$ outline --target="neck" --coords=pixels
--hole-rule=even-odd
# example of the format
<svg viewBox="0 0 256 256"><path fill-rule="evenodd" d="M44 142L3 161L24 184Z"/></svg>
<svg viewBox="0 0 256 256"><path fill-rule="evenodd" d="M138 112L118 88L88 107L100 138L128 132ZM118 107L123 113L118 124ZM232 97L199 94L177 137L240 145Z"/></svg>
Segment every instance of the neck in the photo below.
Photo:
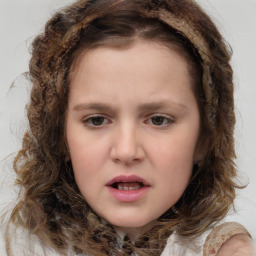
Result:
<svg viewBox="0 0 256 256"><path fill-rule="evenodd" d="M122 239L127 235L129 239L133 242L134 241L141 235L145 233L150 230L153 226L155 222L155 221L149 223L144 226L140 227L122 227L116 226L114 227L117 233Z"/></svg>

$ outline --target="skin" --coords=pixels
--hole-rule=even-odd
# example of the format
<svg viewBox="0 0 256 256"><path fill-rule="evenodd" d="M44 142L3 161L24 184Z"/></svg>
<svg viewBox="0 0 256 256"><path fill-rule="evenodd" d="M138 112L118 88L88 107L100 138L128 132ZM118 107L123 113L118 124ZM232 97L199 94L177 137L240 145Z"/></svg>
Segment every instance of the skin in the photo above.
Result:
<svg viewBox="0 0 256 256"><path fill-rule="evenodd" d="M140 41L127 48L121 49L102 47L90 50L81 55L71 74L71 85L66 122L66 135L75 177L78 186L85 199L98 215L125 233L132 239L149 229L154 221L176 203L183 193L190 179L193 165L196 160L196 147L198 139L200 126L200 116L197 102L192 89L192 83L186 61L177 53L159 44ZM147 193L141 198L133 202L121 202L112 196L106 186L108 181L119 175L136 175L146 180L150 185ZM101 126L95 126L91 118L99 115L104 117ZM161 125L155 125L152 118L159 115L163 117Z"/></svg>
<svg viewBox="0 0 256 256"><path fill-rule="evenodd" d="M192 171L193 164L201 159L197 148L200 126L200 115L196 99L192 89L192 81L186 61L176 52L159 44L142 41L138 41L131 46L123 49L103 47L93 49L83 53L72 69L71 76L71 85L66 120L66 136L75 177L78 186L86 201L101 218L114 226L118 233L126 233L133 241L138 236L149 229L154 221L176 203L183 193L188 184ZM146 194L138 200L131 202L122 202L112 196L106 184L110 180L119 175L137 175L146 180L150 185ZM216 256L244 256L252 255L251 239L245 235L238 235L229 239L220 249ZM160 121L156 122L155 116L161 116Z"/></svg>
<svg viewBox="0 0 256 256"><path fill-rule="evenodd" d="M71 86L66 123L66 136L77 185L85 199L98 215L133 238L148 229L156 219L176 203L183 193L189 181L196 156L195 152L199 134L200 116L196 99L192 90L192 85L186 61L176 52L158 44L140 41L125 49L119 49L103 47L88 51L83 54L74 68L71 75ZM108 181L119 175L137 175L149 182L150 186L146 195L134 202L121 202L113 197L106 186ZM96 115L104 116L103 123L99 126L92 125L92 118ZM152 124L152 117L156 116L163 115L163 122L159 125Z"/></svg>

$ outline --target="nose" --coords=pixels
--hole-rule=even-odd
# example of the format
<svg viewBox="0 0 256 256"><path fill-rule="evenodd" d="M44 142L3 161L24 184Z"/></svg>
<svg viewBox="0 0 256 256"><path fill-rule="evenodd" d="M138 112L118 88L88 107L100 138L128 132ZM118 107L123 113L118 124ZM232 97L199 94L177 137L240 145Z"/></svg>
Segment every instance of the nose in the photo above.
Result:
<svg viewBox="0 0 256 256"><path fill-rule="evenodd" d="M140 136L138 129L135 125L130 124L126 124L126 125L119 126L116 130L114 136L114 138L111 150L111 158L114 162L123 164L128 165L141 162L145 157L145 153L142 144L142 139Z"/></svg>

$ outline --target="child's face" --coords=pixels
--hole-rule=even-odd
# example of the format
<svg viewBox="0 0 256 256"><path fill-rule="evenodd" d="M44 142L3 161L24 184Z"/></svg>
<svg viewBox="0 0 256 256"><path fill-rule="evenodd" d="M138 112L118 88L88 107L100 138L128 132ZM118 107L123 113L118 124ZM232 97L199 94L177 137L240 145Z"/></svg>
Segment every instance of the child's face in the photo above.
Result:
<svg viewBox="0 0 256 256"><path fill-rule="evenodd" d="M182 195L188 184L192 171L193 164L196 160L196 147L199 135L200 121L200 115L196 99L192 90L192 82L189 75L186 61L175 52L158 44L140 41L125 49L119 49L103 47L90 50L82 55L71 76L71 84L66 123L66 135L75 177L78 186L85 199L98 215L116 227L129 228L146 227L174 205Z"/></svg>

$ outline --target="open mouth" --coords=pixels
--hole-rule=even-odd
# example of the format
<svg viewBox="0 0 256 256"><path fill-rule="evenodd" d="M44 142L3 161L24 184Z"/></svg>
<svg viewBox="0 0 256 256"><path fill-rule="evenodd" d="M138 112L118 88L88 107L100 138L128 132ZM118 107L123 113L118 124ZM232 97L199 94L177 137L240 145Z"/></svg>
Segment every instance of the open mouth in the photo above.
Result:
<svg viewBox="0 0 256 256"><path fill-rule="evenodd" d="M110 193L114 198L120 202L131 203L141 199L142 198L147 195L151 186L149 182L142 178L136 175L132 175L128 176L124 175L120 175L110 180L106 185L108 188Z"/></svg>
<svg viewBox="0 0 256 256"><path fill-rule="evenodd" d="M138 190L143 188L145 187L149 187L150 185L147 181L135 175L127 176L122 175L117 177L116 177L109 181L106 185L117 190L124 191Z"/></svg>
<svg viewBox="0 0 256 256"><path fill-rule="evenodd" d="M110 186L112 187L119 190L126 191L133 190L137 190L143 188L145 185L141 182L115 182Z"/></svg>

